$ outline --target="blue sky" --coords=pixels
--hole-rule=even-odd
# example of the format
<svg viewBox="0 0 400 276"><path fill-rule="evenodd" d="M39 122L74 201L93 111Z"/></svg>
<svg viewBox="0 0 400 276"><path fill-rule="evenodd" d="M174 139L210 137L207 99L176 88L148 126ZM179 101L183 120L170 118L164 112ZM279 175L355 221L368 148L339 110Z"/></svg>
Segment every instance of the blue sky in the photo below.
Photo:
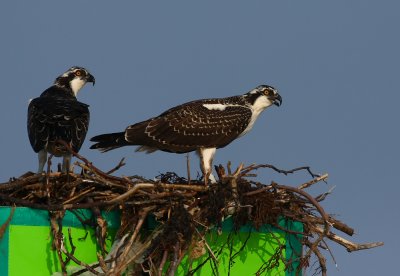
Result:
<svg viewBox="0 0 400 276"><path fill-rule="evenodd" d="M85 66L96 78L96 87L86 86L79 94L79 100L90 105L91 119L88 137L107 132L121 131L128 125L159 114L170 107L194 99L231 96L244 93L262 83L275 86L283 98L283 105L265 110L250 133L217 152L215 163L269 163L285 169L308 165L316 172L331 174L329 182L311 190L315 194L336 185L334 192L324 203L325 209L356 229L356 235L351 239L358 242L385 241L385 247L348 254L343 247L331 246L339 267L337 270L328 255L328 275L394 275L399 246L398 197L400 190L397 175L399 160L399 110L397 106L400 99L398 88L400 56L399 15L400 4L395 1L323 1L203 1L195 3L187 1L121 1L115 4L108 1L3 1L0 5L0 74L1 82L0 121L3 132L0 136L1 158L0 176L3 182L14 176L37 170L37 158L30 146L26 130L26 115L28 100L37 96L52 83L57 76L73 65ZM125 156L127 164L118 174L154 177L160 172L173 171L185 175L185 156L159 152L149 155L134 152L134 148L123 148L104 154L89 149L88 139L79 152L107 171ZM265 183L274 180L282 184L296 185L308 179L307 174L285 177L266 171L260 171L259 180ZM196 156L191 153L192 171L199 171Z"/></svg>

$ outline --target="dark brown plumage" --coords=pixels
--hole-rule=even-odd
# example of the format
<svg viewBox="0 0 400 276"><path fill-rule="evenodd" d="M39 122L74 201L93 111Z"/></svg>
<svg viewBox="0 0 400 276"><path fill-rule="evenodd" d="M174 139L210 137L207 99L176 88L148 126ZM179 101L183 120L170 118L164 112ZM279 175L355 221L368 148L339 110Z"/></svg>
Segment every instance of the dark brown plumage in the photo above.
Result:
<svg viewBox="0 0 400 276"><path fill-rule="evenodd" d="M56 141L62 140L69 144L75 152L79 151L85 139L89 124L90 115L88 105L78 101L76 95L86 82L95 82L94 78L86 69L79 67L72 67L67 71L56 79L54 85L47 89L38 97L34 99L29 103L28 110L27 126L29 139L34 151L38 153L39 161L39 167L38 172L42 172L47 158L47 153L64 157L63 164L63 169L67 170L69 166L70 153Z"/></svg>
<svg viewBox="0 0 400 276"><path fill-rule="evenodd" d="M193 101L171 108L158 116L150 119L127 127L124 132L105 134L92 137L91 141L96 142L90 149L98 149L104 152L117 148L129 145L139 146L137 150L151 152L159 150L176 153L184 153L198 150L203 161L202 171L210 172L211 162L216 149L224 147L250 130L258 116L264 109L273 104L280 106L282 99L274 88L263 84L243 95L225 98L207 99ZM210 150L209 156L203 157L203 150Z"/></svg>

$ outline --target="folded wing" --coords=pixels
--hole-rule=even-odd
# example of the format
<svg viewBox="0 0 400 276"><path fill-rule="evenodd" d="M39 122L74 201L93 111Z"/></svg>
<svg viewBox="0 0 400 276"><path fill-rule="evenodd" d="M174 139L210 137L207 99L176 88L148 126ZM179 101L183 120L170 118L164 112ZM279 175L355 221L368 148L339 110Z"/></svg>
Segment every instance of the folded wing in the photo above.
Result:
<svg viewBox="0 0 400 276"><path fill-rule="evenodd" d="M126 129L125 136L127 142L131 144L142 145L172 152L186 152L195 150L202 147L207 148L220 148L226 146L235 139L246 129L251 117L251 111L248 107L236 105L225 105L217 103L192 102L187 104L175 107L152 119L130 126Z"/></svg>
<svg viewBox="0 0 400 276"><path fill-rule="evenodd" d="M72 149L77 152L79 151L85 139L88 128L90 116L89 114L88 105L84 104L72 99L42 98L36 98L30 102L28 109L28 133L30 142L35 152L38 152L43 149L51 150L51 148L57 140L63 140L71 145Z"/></svg>

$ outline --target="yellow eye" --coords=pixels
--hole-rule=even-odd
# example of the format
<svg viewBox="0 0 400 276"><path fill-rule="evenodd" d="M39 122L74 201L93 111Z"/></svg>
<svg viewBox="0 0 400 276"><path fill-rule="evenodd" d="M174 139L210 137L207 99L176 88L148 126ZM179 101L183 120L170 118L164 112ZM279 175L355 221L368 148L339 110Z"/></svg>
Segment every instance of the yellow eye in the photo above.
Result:
<svg viewBox="0 0 400 276"><path fill-rule="evenodd" d="M77 76L81 76L82 74L83 73L79 70L75 72L76 77Z"/></svg>

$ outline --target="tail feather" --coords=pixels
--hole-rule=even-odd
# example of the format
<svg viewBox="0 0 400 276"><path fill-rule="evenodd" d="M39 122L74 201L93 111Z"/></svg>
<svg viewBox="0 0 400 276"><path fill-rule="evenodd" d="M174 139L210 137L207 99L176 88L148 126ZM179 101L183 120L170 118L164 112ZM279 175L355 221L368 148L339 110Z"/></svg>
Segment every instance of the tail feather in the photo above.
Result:
<svg viewBox="0 0 400 276"><path fill-rule="evenodd" d="M101 151L102 152L106 152L123 146L128 145L127 141L125 139L125 132L120 132L116 133L112 133L99 135L91 138L90 141L95 142L97 142L91 146L90 149L97 149Z"/></svg>

